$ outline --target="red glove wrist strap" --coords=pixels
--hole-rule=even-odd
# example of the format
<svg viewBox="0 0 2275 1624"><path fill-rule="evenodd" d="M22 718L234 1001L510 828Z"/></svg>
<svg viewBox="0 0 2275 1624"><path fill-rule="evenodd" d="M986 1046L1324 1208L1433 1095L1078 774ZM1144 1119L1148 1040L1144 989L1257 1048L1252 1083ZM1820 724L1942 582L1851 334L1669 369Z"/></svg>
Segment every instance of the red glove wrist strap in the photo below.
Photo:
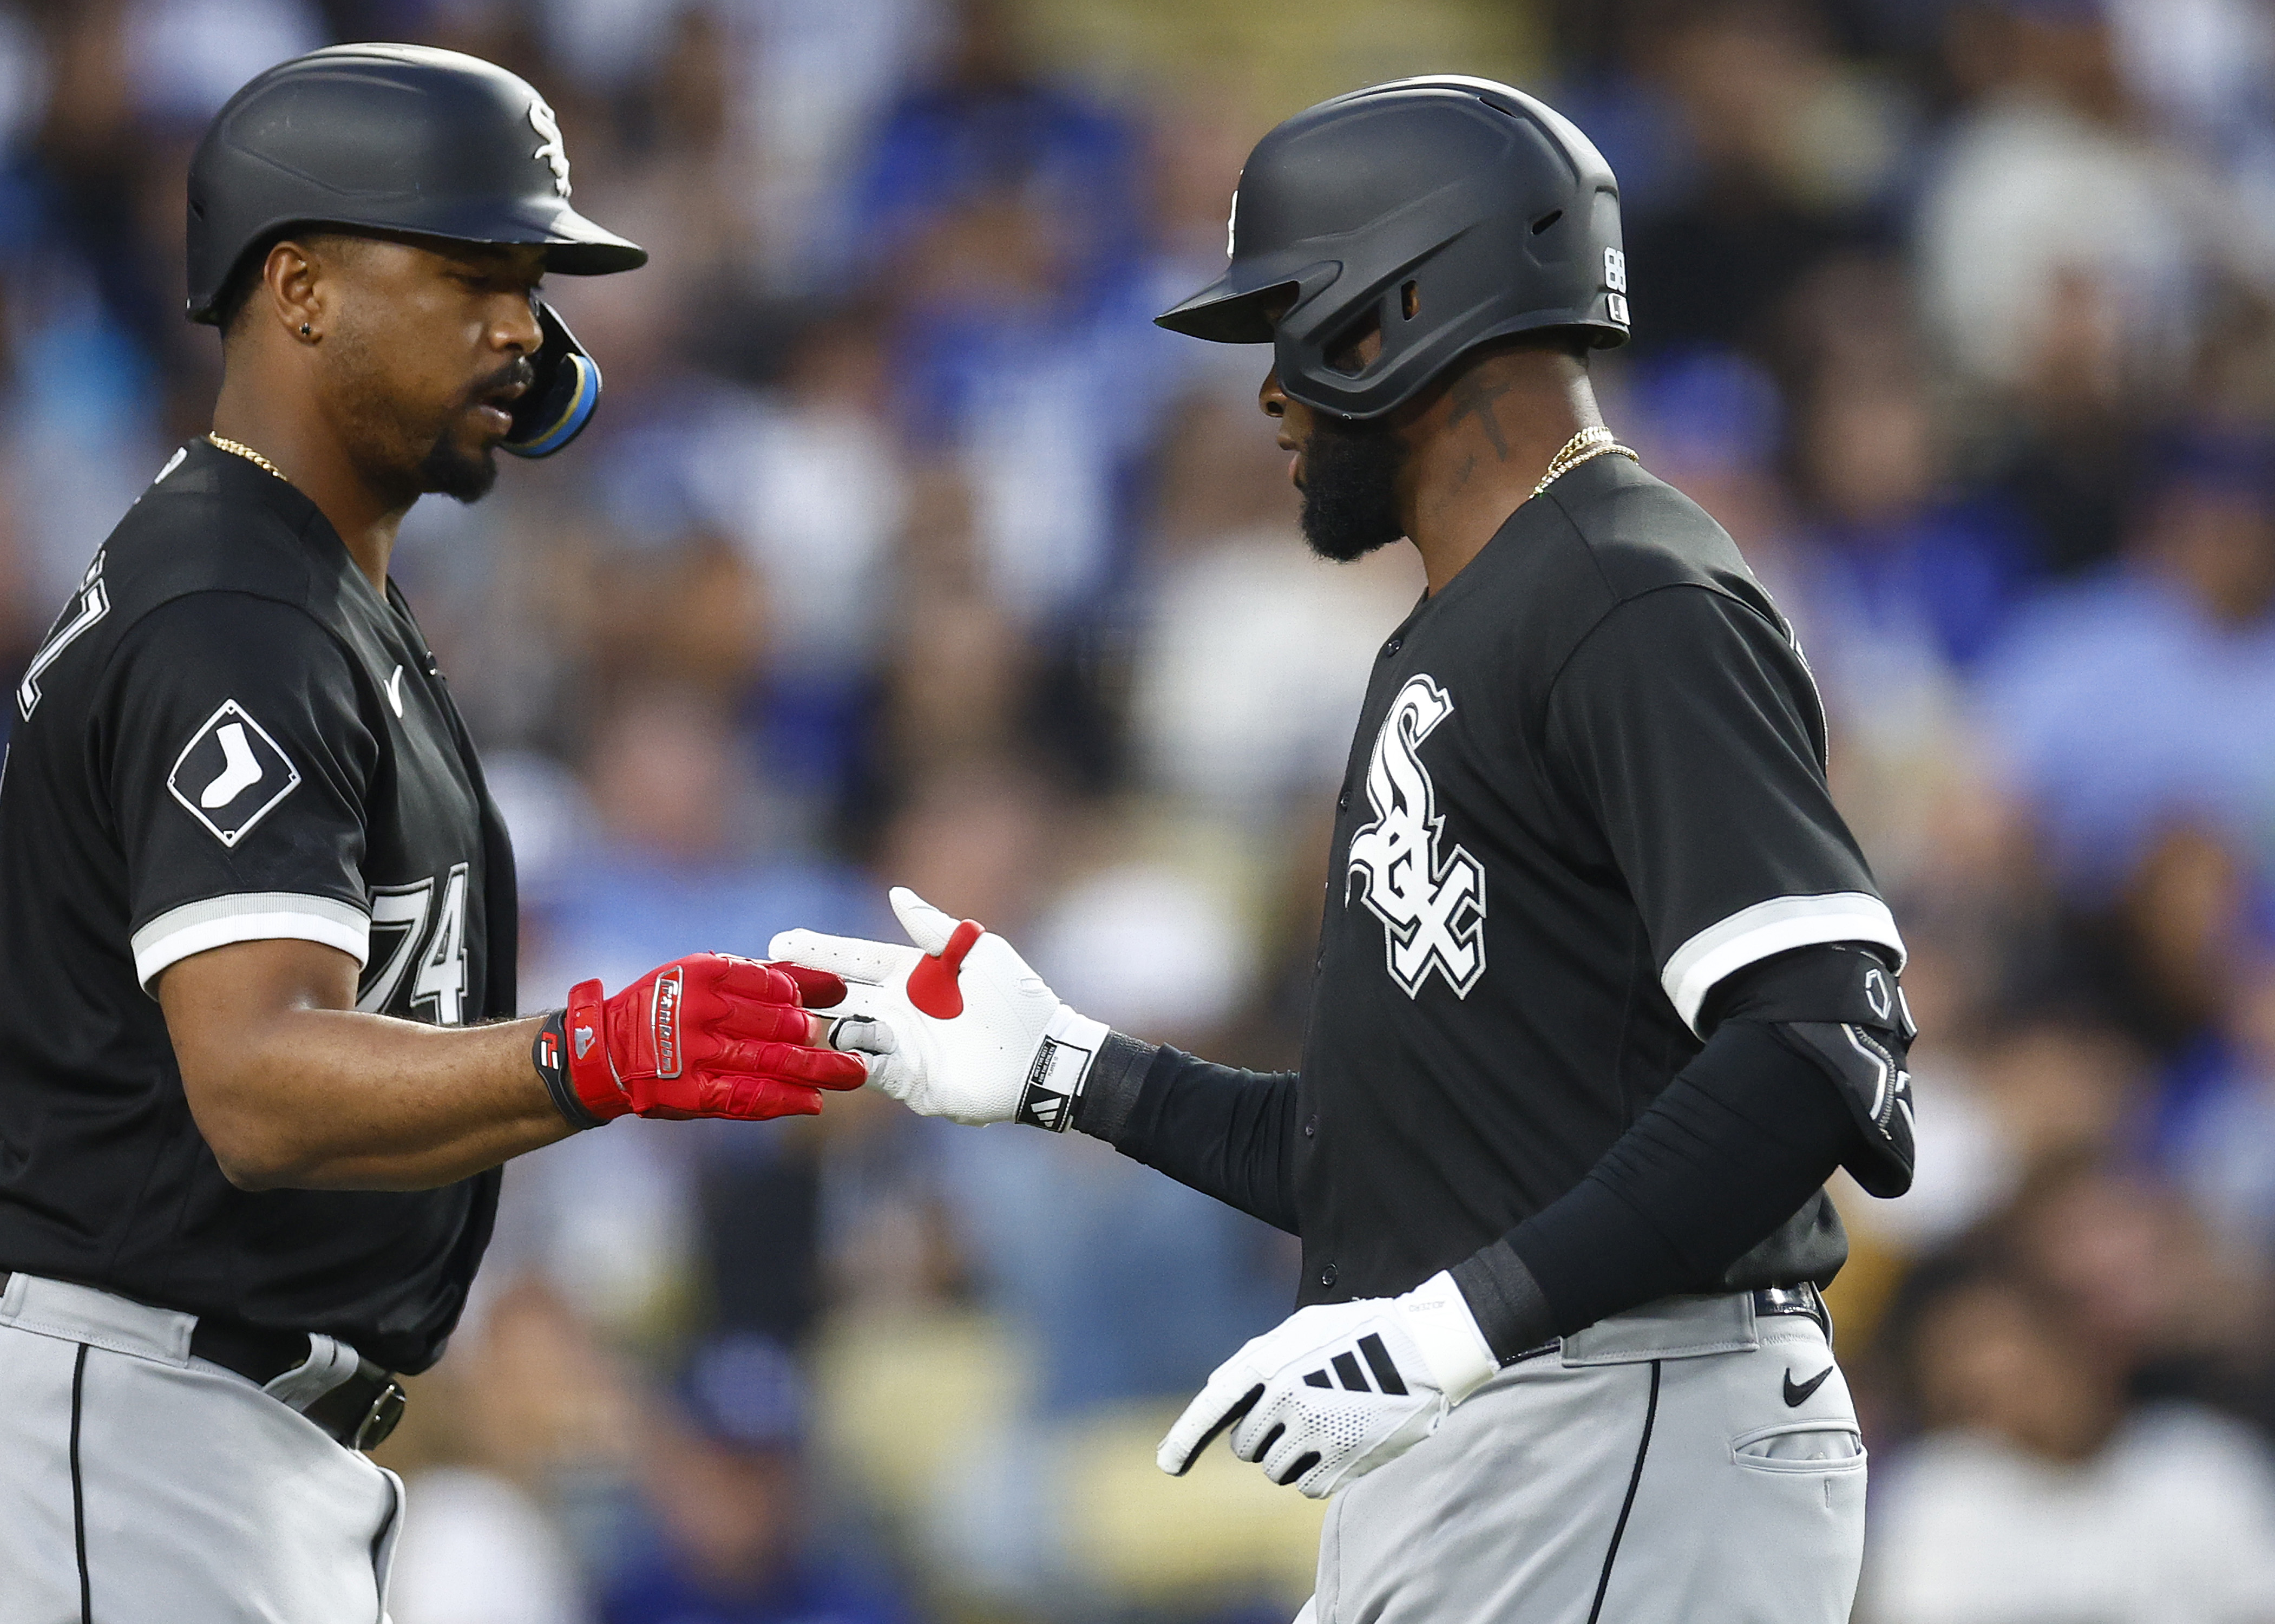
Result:
<svg viewBox="0 0 2275 1624"><path fill-rule="evenodd" d="M563 1021L566 1049L565 1066L568 1080L581 1105L597 1119L607 1122L631 1110L632 1102L616 1076L608 1051L601 982L596 978L579 983L571 990Z"/></svg>

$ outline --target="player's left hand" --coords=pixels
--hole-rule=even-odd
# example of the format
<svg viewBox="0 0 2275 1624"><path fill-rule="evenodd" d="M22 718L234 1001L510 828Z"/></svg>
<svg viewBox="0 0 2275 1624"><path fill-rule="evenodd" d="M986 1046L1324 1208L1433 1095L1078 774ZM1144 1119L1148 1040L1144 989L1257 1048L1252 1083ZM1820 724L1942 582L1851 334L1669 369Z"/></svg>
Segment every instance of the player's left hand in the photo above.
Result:
<svg viewBox="0 0 2275 1624"><path fill-rule="evenodd" d="M1234 1455L1259 1464L1273 1482L1323 1499L1346 1482L1393 1460L1433 1432L1447 1413L1493 1375L1498 1363L1452 1276L1442 1272L1402 1295L1306 1308L1247 1345L1219 1368L1163 1439L1156 1456L1162 1471L1183 1477L1217 1434L1229 1425Z"/></svg>

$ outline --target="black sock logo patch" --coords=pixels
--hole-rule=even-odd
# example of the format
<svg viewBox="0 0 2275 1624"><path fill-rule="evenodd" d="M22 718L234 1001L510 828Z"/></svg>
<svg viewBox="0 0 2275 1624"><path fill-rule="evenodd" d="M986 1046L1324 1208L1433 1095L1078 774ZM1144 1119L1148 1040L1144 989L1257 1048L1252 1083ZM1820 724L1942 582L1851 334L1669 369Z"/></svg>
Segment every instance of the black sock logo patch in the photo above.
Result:
<svg viewBox="0 0 2275 1624"><path fill-rule="evenodd" d="M271 736L232 699L217 709L195 733L176 760L166 782L172 797L226 847L232 847L301 782L301 776Z"/></svg>

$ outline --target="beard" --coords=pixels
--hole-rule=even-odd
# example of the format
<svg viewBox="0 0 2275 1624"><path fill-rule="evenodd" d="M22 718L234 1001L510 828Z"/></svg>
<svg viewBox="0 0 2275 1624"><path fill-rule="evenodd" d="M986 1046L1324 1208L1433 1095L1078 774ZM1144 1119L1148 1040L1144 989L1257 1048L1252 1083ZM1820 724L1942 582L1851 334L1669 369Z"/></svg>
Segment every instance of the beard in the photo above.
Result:
<svg viewBox="0 0 2275 1624"><path fill-rule="evenodd" d="M1318 413L1304 448L1300 525L1306 541L1317 555L1335 562L1353 562L1402 537L1405 532L1398 512L1397 488L1406 449L1392 429L1381 422L1351 421Z"/></svg>
<svg viewBox="0 0 2275 1624"><path fill-rule="evenodd" d="M495 483L499 471L493 447L486 445L478 451L468 452L455 445L448 430L435 441L419 465L416 477L420 492L445 495L463 503L471 504L487 495Z"/></svg>
<svg viewBox="0 0 2275 1624"><path fill-rule="evenodd" d="M515 359L468 389L451 421L439 434L419 464L417 475L420 491L448 495L466 505L479 501L493 488L499 473L495 444L486 444L472 453L463 449L453 440L453 428L465 410L489 395L518 381L534 387L534 367L525 356Z"/></svg>
<svg viewBox="0 0 2275 1624"><path fill-rule="evenodd" d="M345 436L365 478L378 490L406 508L424 494L442 494L470 504L489 493L498 477L494 445L486 442L468 450L458 442L468 412L479 401L518 381L534 381L534 367L525 357L514 359L462 391L438 419L425 410L415 412L400 399L400 385L386 364L379 340L344 321L329 339L335 371L329 390L344 420Z"/></svg>

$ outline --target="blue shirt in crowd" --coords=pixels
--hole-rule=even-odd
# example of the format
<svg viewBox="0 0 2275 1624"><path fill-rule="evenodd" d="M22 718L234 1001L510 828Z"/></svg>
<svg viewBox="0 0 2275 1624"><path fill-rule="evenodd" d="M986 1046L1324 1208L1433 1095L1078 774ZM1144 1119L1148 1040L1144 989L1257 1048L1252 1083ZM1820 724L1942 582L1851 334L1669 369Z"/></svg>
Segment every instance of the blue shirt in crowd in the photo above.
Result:
<svg viewBox="0 0 2275 1624"><path fill-rule="evenodd" d="M2019 616L2014 636L1981 667L1979 691L1992 732L2053 837L2057 863L2069 880L2091 890L2126 873L2168 824L2196 821L2264 856L2275 834L2275 616L2241 626L2219 624L2188 592L2150 570L2121 566L2048 594Z"/></svg>
<svg viewBox="0 0 2275 1624"><path fill-rule="evenodd" d="M870 1575L822 1562L804 1562L760 1589L726 1592L711 1591L683 1573L668 1554L659 1550L635 1562L608 1588L601 1605L601 1624L915 1624L916 1616L892 1588Z"/></svg>

